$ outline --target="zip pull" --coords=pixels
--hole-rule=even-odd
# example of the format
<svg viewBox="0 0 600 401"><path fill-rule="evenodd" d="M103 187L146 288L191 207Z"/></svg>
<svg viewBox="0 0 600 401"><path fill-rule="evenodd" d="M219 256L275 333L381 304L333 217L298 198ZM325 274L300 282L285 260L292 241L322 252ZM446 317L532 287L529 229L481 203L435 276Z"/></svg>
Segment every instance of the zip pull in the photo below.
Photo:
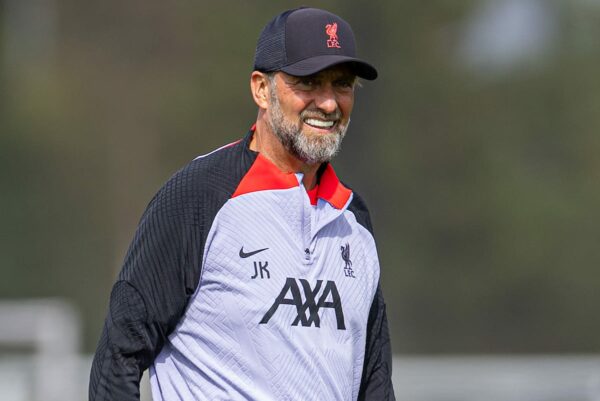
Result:
<svg viewBox="0 0 600 401"><path fill-rule="evenodd" d="M310 259L310 252L309 248L307 248L304 250L305 254L305 259L308 260Z"/></svg>

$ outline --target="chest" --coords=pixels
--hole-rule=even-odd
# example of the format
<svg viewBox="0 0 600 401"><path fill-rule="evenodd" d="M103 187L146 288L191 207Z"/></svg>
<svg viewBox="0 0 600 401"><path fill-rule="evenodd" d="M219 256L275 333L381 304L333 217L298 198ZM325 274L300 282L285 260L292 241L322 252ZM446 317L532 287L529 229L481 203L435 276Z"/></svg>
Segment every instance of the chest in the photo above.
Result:
<svg viewBox="0 0 600 401"><path fill-rule="evenodd" d="M207 242L199 287L203 300L215 299L217 303L229 306L229 311L238 315L248 329L279 328L286 330L303 328L307 330L322 329L343 337L345 333L365 328L370 304L378 281L379 268L373 239L356 221L351 212L335 210L325 205L316 208L306 203L302 197L290 190L273 194L265 193L231 202L217 215Z"/></svg>

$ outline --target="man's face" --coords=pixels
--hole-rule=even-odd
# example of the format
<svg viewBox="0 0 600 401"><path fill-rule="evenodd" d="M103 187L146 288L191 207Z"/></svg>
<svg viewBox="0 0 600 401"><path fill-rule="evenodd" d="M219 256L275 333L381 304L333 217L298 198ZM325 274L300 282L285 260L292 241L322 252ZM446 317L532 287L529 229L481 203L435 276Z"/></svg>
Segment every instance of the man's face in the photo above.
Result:
<svg viewBox="0 0 600 401"><path fill-rule="evenodd" d="M270 96L269 121L272 130L289 152L299 159L308 164L315 164L329 161L339 150L349 123L354 100L354 88L357 77L345 66L335 66L310 76L302 77L292 76L279 71L270 82Z"/></svg>

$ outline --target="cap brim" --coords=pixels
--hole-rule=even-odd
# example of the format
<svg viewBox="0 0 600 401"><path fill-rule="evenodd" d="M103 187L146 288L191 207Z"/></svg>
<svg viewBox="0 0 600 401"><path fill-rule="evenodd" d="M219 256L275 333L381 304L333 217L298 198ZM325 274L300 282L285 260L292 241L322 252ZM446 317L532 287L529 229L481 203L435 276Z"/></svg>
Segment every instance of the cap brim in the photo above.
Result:
<svg viewBox="0 0 600 401"><path fill-rule="evenodd" d="M352 57L336 55L323 55L313 57L282 67L280 70L288 74L296 76L308 76L330 67L341 64L348 64L358 77L368 80L373 80L377 78L378 74L377 70L370 64L362 60Z"/></svg>

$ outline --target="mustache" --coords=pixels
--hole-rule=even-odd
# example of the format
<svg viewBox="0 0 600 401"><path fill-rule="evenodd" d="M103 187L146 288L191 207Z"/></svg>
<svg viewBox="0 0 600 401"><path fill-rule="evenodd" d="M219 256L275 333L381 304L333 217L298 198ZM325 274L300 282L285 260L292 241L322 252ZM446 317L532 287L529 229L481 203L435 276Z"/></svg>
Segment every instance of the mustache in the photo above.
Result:
<svg viewBox="0 0 600 401"><path fill-rule="evenodd" d="M337 120L341 119L341 112L338 108L335 112L329 113L324 113L323 111L316 109L311 110L304 110L300 115L301 119L312 118L317 118L325 120Z"/></svg>

